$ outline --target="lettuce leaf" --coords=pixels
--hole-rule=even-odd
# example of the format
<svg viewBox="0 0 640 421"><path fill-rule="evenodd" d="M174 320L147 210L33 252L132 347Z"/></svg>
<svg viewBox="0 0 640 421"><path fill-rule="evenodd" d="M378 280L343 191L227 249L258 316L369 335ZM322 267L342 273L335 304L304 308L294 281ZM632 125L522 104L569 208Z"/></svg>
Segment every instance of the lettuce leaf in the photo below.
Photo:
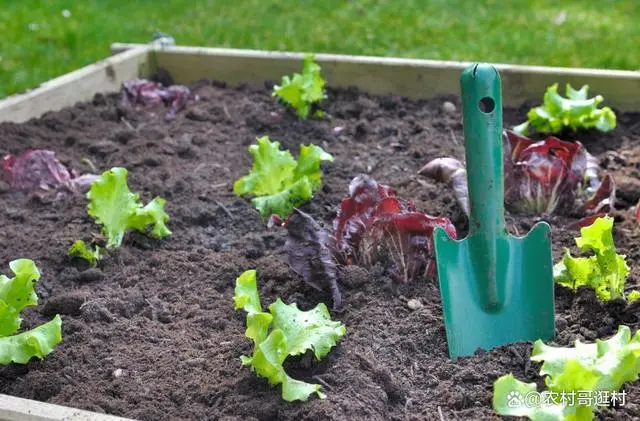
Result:
<svg viewBox="0 0 640 421"><path fill-rule="evenodd" d="M19 259L12 261L9 266L15 277L11 278L0 274L0 364L8 364L12 362L24 364L34 357L42 358L53 351L54 347L62 340L61 333L61 319L58 314L51 321L29 331L16 334L20 328L22 321L20 314L24 308L37 305L38 299L34 288L36 281L40 279L40 273L34 262L28 259Z"/></svg>
<svg viewBox="0 0 640 421"><path fill-rule="evenodd" d="M97 222L103 226L103 233L107 238L106 248L111 249L119 247L126 232L131 229L146 233L147 227L152 226L149 235L155 238L163 238L172 234L166 225L170 218L163 209L166 202L163 198L157 197L143 207L139 200L139 195L130 191L127 182L128 171L124 168L115 167L102 174L100 178L93 183L90 190L86 195L89 200L88 211L89 215L95 218Z"/></svg>
<svg viewBox="0 0 640 421"><path fill-rule="evenodd" d="M543 363L540 370L540 375L545 376L545 384L548 390L538 392L535 383L524 383L516 379L510 373L499 378L494 384L493 408L501 415L524 416L535 421L568 421L591 420L598 407L608 403L597 401L605 397L611 398L626 382L637 381L640 370L640 331L632 337L628 326L621 325L615 335L606 340L597 339L595 343L583 343L577 340L574 347L557 347L548 345L539 340L534 343L531 360Z"/></svg>
<svg viewBox="0 0 640 421"><path fill-rule="evenodd" d="M617 254L613 239L613 217L608 216L597 218L591 225L581 228L581 236L576 239L576 245L583 251L592 251L594 255L587 257L573 257L566 247L563 259L554 266L554 278L556 282L575 290L580 286L585 285L593 288L600 299L605 301L621 297L625 298L624 289L626 279L629 274L629 267L626 261L626 255Z"/></svg>
<svg viewBox="0 0 640 421"><path fill-rule="evenodd" d="M67 253L68 257L76 257L87 261L92 267L96 267L98 263L103 257L100 247L96 245L92 250L83 240L76 240L70 247Z"/></svg>
<svg viewBox="0 0 640 421"><path fill-rule="evenodd" d="M322 302L310 311L300 311L295 303L287 305L278 298L269 308L269 312L263 312L258 293L255 270L246 270L236 280L234 300L236 310L241 309L247 312L247 326L245 335L255 343L252 356L240 356L242 364L250 367L257 375L266 379L272 385L282 384L282 397L285 401L306 400L314 393L320 398L325 398L320 385L308 383L291 378L284 370L283 364L287 357L303 354L311 349L318 360L327 355L328 353L347 332L343 324L331 320L327 307Z"/></svg>
<svg viewBox="0 0 640 421"><path fill-rule="evenodd" d="M272 96L278 97L281 101L292 107L300 118L306 119L310 113L312 105L320 102L327 97L325 90L325 81L320 74L321 68L315 61L315 56L311 54L305 54L303 61L303 67L302 74L294 73L293 77L283 76L281 84L274 86Z"/></svg>
<svg viewBox="0 0 640 421"><path fill-rule="evenodd" d="M573 89L570 84L566 84L566 97L562 97L558 92L558 83L548 87L544 95L543 104L530 110L527 115L528 120L520 125L514 127L514 131L522 135L528 135L532 127L539 133L551 133L558 134L566 128L576 131L583 129L595 128L603 132L612 131L616 126L616 115L609 107L597 108L604 100L602 96L598 95L590 99L588 97L588 84L577 90Z"/></svg>
<svg viewBox="0 0 640 421"><path fill-rule="evenodd" d="M526 417L534 421L562 421L571 419L566 417L565 408L563 405L553 403L548 405L541 405L539 406L526 404L530 396L537 396L538 394L536 383L524 383L516 378L510 373L501 377L495 381L494 386L493 400L492 402L494 410L500 415L520 417Z"/></svg>
<svg viewBox="0 0 640 421"><path fill-rule="evenodd" d="M52 320L33 329L16 335L4 337L0 337L0 364L5 365L11 363L25 364L34 357L42 359L53 351L58 343L62 341L62 336L61 331L62 321L60 315L56 315Z"/></svg>
<svg viewBox="0 0 640 421"><path fill-rule="evenodd" d="M268 135L257 139L257 143L250 146L249 151L253 158L253 165L250 173L239 178L234 183L233 190L237 196L253 195L252 203L263 217L267 217L274 214L285 219L295 208L305 203L313 197L313 193L321 186L322 171L320 166L322 161L333 161L333 157L317 145L300 145L300 153L297 162L289 151L280 149L280 142L270 140Z"/></svg>

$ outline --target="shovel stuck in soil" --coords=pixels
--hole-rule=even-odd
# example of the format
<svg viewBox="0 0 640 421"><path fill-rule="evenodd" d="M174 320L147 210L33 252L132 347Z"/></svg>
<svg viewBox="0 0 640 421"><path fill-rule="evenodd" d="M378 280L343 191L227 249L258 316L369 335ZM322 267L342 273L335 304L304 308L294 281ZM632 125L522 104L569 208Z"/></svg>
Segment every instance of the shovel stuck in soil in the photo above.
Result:
<svg viewBox="0 0 640 421"><path fill-rule="evenodd" d="M490 65L474 64L463 71L460 79L470 211L468 236L461 240L452 240L443 229L436 228L434 236L436 260L450 358L472 355L478 348L489 349L510 343L540 339L547 340L554 336L554 299L551 244L551 227L545 222L538 222L525 237L517 237L507 234L504 218L504 197L501 80L496 68Z"/></svg>

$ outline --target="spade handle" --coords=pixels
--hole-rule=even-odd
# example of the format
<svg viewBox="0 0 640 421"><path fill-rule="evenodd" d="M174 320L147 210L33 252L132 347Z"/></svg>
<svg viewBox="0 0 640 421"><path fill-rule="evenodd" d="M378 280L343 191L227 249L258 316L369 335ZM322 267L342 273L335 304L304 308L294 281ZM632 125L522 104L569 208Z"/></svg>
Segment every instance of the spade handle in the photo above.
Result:
<svg viewBox="0 0 640 421"><path fill-rule="evenodd" d="M487 64L474 64L463 71L460 81L463 113L463 124L470 211L469 235L484 234L492 237L506 232L504 220L504 191L501 84L500 77L496 68Z"/></svg>

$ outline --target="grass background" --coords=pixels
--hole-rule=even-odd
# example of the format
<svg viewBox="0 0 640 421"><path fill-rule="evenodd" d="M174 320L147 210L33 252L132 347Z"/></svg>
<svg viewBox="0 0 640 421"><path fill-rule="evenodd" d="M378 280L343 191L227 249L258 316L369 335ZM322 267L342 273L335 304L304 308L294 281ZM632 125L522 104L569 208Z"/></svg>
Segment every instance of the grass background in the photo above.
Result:
<svg viewBox="0 0 640 421"><path fill-rule="evenodd" d="M558 66L640 69L640 0L503 0L361 0L128 0L0 0L0 97L35 87L40 83L107 56L112 41L148 43L156 30L168 33L181 45L341 53L453 60L468 60ZM67 18L63 14L63 9L71 13Z"/></svg>

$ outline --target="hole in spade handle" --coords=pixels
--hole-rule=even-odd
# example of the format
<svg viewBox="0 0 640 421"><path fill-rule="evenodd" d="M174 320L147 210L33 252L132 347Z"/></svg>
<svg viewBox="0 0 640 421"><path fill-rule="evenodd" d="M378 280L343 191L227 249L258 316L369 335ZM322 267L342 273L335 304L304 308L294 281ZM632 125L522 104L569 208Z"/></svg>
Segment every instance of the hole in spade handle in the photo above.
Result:
<svg viewBox="0 0 640 421"><path fill-rule="evenodd" d="M481 112L487 114L491 113L494 109L495 108L495 104L494 100L490 97L484 97L479 101L478 106Z"/></svg>

